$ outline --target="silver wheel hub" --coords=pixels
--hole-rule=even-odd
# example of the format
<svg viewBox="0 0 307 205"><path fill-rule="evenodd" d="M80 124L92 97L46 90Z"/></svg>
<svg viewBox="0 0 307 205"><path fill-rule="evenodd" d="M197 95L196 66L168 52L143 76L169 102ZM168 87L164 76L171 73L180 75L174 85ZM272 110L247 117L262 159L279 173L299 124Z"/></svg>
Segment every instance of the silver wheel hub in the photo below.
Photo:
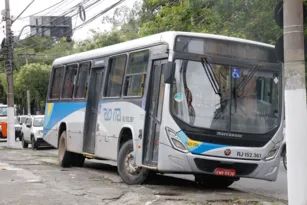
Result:
<svg viewBox="0 0 307 205"><path fill-rule="evenodd" d="M133 152L131 152L126 156L125 161L125 168L127 171L129 173L133 175L135 175L139 173L141 169L141 168L135 165L134 157Z"/></svg>

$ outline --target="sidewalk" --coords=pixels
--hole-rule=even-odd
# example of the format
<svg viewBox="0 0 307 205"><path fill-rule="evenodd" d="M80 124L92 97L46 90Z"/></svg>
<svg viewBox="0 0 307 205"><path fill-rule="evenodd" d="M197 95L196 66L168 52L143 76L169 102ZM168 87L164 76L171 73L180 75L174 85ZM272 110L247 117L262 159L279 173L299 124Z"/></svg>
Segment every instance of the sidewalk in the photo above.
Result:
<svg viewBox="0 0 307 205"><path fill-rule="evenodd" d="M59 204L72 205L106 204L113 205L136 205L140 204L145 205L219 205L270 205L287 204L282 201L274 201L274 199L248 193L244 193L233 189L217 190L210 190L190 181L164 176L159 176L145 185L133 186L129 186L123 183L117 173L116 167L87 160L84 168L74 168L64 169L58 166L56 155L45 151L33 151L30 149L9 149L0 144L0 204L21 205L61 205Z"/></svg>

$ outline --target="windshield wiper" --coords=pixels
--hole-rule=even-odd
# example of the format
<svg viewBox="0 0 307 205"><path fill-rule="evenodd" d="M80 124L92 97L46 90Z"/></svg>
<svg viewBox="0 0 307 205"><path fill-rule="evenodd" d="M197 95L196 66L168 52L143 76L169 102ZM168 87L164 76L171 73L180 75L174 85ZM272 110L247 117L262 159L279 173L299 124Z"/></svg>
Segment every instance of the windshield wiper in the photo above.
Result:
<svg viewBox="0 0 307 205"><path fill-rule="evenodd" d="M216 94L218 94L222 99L222 94L219 86L217 82L217 79L214 72L213 71L211 66L207 59L208 58L201 58L201 62L205 71L206 74L215 93Z"/></svg>
<svg viewBox="0 0 307 205"><path fill-rule="evenodd" d="M250 71L237 86L233 88L233 92L234 104L235 112L237 112L237 98L239 97L238 94L239 93L241 92L243 88L247 85L254 75L259 68L263 66L258 64L257 65L253 67Z"/></svg>
<svg viewBox="0 0 307 205"><path fill-rule="evenodd" d="M248 83L254 75L256 72L256 71L262 66L258 64L252 68L250 72L246 75L240 83L236 86L235 91L236 94L241 92L242 90Z"/></svg>

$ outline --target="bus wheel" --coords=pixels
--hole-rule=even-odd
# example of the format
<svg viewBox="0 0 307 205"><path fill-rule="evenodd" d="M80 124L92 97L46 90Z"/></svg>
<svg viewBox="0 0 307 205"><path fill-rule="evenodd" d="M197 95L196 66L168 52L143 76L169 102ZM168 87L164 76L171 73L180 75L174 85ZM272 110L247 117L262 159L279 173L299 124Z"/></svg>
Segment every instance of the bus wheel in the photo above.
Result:
<svg viewBox="0 0 307 205"><path fill-rule="evenodd" d="M118 172L120 176L125 183L129 185L141 184L146 180L149 173L149 170L135 165L133 150L133 144L132 140L128 140L130 141L125 142L121 148L120 149L117 162Z"/></svg>
<svg viewBox="0 0 307 205"><path fill-rule="evenodd" d="M85 161L85 157L83 155L76 153L70 153L73 154L73 159L74 157L73 161L74 160L72 165L78 167L83 167Z"/></svg>
<svg viewBox="0 0 307 205"><path fill-rule="evenodd" d="M73 157L73 153L66 150L66 131L63 131L61 134L59 142L58 157L60 166L64 167L68 167L72 165L73 163L72 164Z"/></svg>
<svg viewBox="0 0 307 205"><path fill-rule="evenodd" d="M226 188L233 184L234 182L240 180L237 178L233 179L233 178L224 177L220 177L209 175L202 174L193 175L195 176L195 182L199 183L204 186L210 188Z"/></svg>

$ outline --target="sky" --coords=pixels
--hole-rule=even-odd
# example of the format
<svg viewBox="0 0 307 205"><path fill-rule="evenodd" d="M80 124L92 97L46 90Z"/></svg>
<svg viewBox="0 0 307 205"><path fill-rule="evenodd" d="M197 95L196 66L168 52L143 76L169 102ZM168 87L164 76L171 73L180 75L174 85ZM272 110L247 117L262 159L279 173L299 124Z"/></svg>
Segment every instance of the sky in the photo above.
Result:
<svg viewBox="0 0 307 205"><path fill-rule="evenodd" d="M23 13L21 17L14 22L12 28L15 36L18 36L23 26L31 24L29 18L23 18L31 15L35 13L43 10L61 1L63 2L52 8L41 13L37 14L37 16L48 16L53 15L57 16L62 14L67 11L72 7L81 2L94 2L95 0L34 0L32 5ZM102 17L100 17L88 24L76 30L73 35L73 39L77 41L83 40L90 36L89 30L91 29L110 30L112 25L102 23ZM32 2L33 0L10 0L10 4L11 16L15 18L26 8L28 4ZM118 1L112 0L102 0L94 6L88 9L86 15L88 19ZM72 23L73 27L80 25L82 22L78 15L72 19ZM136 0L126 0L121 4L117 7L125 6L132 7L132 6ZM0 31L0 40L2 40L5 35L5 23L2 21ZM29 26L23 30L21 35L21 39L25 38L25 37L30 35L30 31ZM5 7L5 1L3 0L0 3L0 9L2 14ZM112 9L103 16L111 16L115 9ZM70 16L77 13L77 9L68 15Z"/></svg>

